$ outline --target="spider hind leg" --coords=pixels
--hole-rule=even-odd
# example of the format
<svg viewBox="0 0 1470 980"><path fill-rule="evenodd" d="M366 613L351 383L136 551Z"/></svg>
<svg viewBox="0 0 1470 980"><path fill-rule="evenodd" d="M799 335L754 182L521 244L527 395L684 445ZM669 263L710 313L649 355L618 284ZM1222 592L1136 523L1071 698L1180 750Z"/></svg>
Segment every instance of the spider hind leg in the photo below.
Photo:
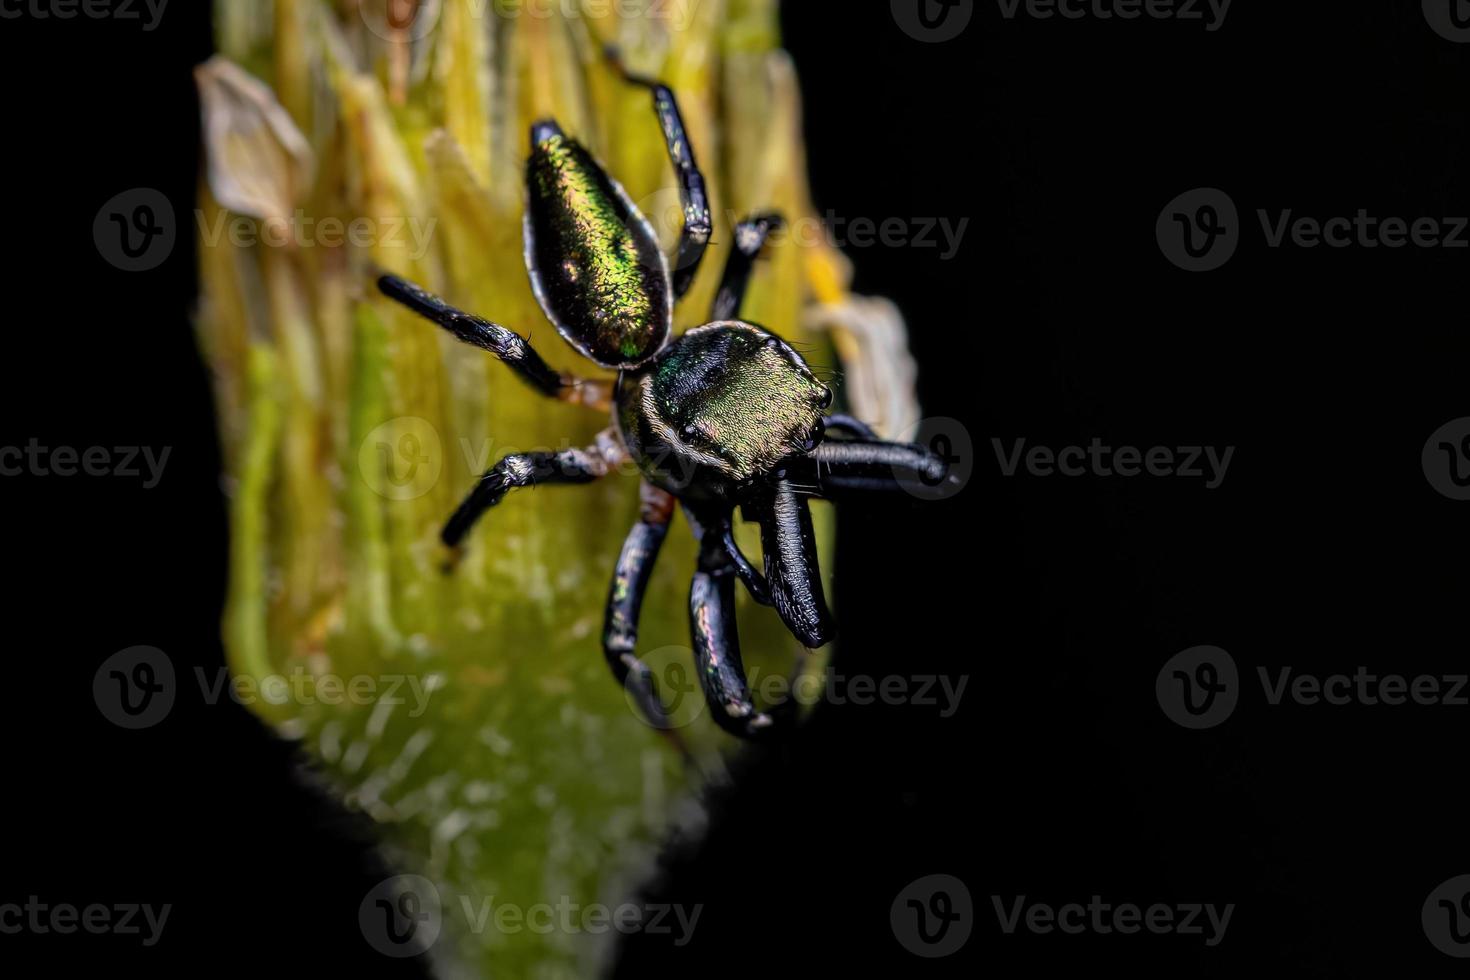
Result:
<svg viewBox="0 0 1470 980"><path fill-rule="evenodd" d="M603 51L612 65L626 82L651 90L654 107L678 181L683 215L683 222L675 259L671 267L674 298L681 298L691 286L710 240L712 229L711 210L703 176L699 169L674 92L661 82L638 75L626 69L616 45L608 45Z"/></svg>

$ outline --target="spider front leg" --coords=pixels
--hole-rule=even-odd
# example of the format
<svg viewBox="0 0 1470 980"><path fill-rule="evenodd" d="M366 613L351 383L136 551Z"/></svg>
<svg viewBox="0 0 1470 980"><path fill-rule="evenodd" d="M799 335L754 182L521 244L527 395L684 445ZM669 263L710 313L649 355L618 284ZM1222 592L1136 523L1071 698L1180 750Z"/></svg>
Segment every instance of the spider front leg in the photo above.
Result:
<svg viewBox="0 0 1470 980"><path fill-rule="evenodd" d="M627 82L649 89L652 93L654 107L679 184L683 218L683 222L675 260L672 269L672 285L675 299L682 297L692 284L712 234L712 217L704 180L697 163L673 92L663 83L630 72L623 63L619 50L614 45L607 45L605 54L613 66Z"/></svg>
<svg viewBox="0 0 1470 980"><path fill-rule="evenodd" d="M823 429L828 432L843 432L856 438L876 441L880 440L874 430L864 422L848 414L835 413L822 419Z"/></svg>
<svg viewBox="0 0 1470 980"><path fill-rule="evenodd" d="M790 476L779 476L767 493L747 506L747 515L760 524L766 579L772 603L783 621L800 642L808 648L817 648L829 642L835 633L835 624L827 607L820 577L813 527L808 503Z"/></svg>
<svg viewBox="0 0 1470 980"><path fill-rule="evenodd" d="M612 430L608 429L598 434L594 447L558 451L512 454L503 458L484 474L441 531L441 541L457 554L461 542L484 512L499 503L510 490L539 484L579 484L590 483L603 476L626 457L626 452Z"/></svg>
<svg viewBox="0 0 1470 980"><path fill-rule="evenodd" d="M734 585L738 572L723 540L730 523L729 513L698 516L685 509L699 545L698 561L690 592L690 628L696 669L707 704L716 723L727 732L742 738L756 738L771 733L776 726L774 715L758 711L750 695L740 652L736 620Z"/></svg>
<svg viewBox="0 0 1470 980"><path fill-rule="evenodd" d="M839 498L853 493L892 492L921 483L930 488L956 480L946 460L922 445L882 441L875 438L857 438L841 440L824 440L808 454L793 461L792 470L798 479L815 485L822 497Z"/></svg>
<svg viewBox="0 0 1470 980"><path fill-rule="evenodd" d="M442 327L464 342L487 351L498 358L541 394L571 403L585 404L601 410L610 408L611 388L609 382L588 380L555 371L545 363L528 342L503 326L454 308L437 296L408 281L394 275L383 275L378 280L378 287L383 294Z"/></svg>

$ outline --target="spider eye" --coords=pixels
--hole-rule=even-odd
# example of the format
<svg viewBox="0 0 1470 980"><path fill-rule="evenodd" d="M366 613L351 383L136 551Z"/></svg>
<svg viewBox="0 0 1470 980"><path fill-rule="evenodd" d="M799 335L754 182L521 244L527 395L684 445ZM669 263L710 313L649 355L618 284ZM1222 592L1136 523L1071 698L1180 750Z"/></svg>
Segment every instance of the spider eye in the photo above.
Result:
<svg viewBox="0 0 1470 980"><path fill-rule="evenodd" d="M818 407L822 409L827 409L833 404L834 396L832 391L829 386L821 385L820 392L816 400Z"/></svg>

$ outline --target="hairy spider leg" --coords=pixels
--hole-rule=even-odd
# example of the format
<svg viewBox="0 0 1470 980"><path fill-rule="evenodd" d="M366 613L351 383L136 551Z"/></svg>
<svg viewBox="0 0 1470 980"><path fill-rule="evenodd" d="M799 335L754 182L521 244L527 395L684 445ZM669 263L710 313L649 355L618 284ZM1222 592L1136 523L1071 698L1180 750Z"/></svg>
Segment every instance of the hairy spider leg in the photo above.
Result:
<svg viewBox="0 0 1470 980"><path fill-rule="evenodd" d="M769 585L764 575L754 568L742 552L734 538L733 521L726 519L723 524L720 543L735 569L737 575L743 583L753 600L762 605L770 606L773 602Z"/></svg>
<svg viewBox="0 0 1470 980"><path fill-rule="evenodd" d="M671 521L675 502L673 496L645 482L640 482L640 518L625 538L610 585L606 608L602 643L605 657L614 677L632 695L646 722L672 739L687 757L688 753L675 731L659 694L655 676L650 668L635 655L640 612L650 577Z"/></svg>
<svg viewBox="0 0 1470 980"><path fill-rule="evenodd" d="M867 438L839 440L824 440L812 452L792 460L792 472L801 482L815 485L821 497L839 499L857 493L894 492L919 483L932 487L957 479L949 470L949 465L943 458L922 445L890 442Z"/></svg>
<svg viewBox="0 0 1470 980"><path fill-rule="evenodd" d="M598 434L596 445L583 449L571 449L554 452L519 453L505 456L483 475L443 528L440 538L446 546L457 551L461 542L485 511L499 503L510 490L541 484L586 484L605 475L627 455L612 430L608 429Z"/></svg>
<svg viewBox="0 0 1470 980"><path fill-rule="evenodd" d="M461 341L484 350L496 356L534 389L545 396L606 410L611 406L611 387L609 382L583 379L556 371L548 366L526 340L503 326L454 308L437 296L397 276L383 275L378 278L378 286L383 294L449 331Z"/></svg>
<svg viewBox="0 0 1470 980"><path fill-rule="evenodd" d="M742 738L752 739L771 734L777 726L774 714L759 711L751 698L740 653L733 582L739 573L723 541L730 522L730 513L696 515L686 507L685 511L699 546L698 560L690 591L690 630L696 670L705 698L715 722L725 731Z"/></svg>
<svg viewBox="0 0 1470 980"><path fill-rule="evenodd" d="M842 432L860 439L879 441L877 434L870 426L853 416L840 413L835 413L824 417L822 421L824 431L831 431Z"/></svg>
<svg viewBox="0 0 1470 980"><path fill-rule="evenodd" d="M629 72L616 45L605 47L606 56L617 72L628 82L651 90L654 107L679 184L683 221L675 259L672 265L672 282L674 299L682 297L692 284L712 234L712 216L703 176L698 167L674 93L664 83Z"/></svg>
<svg viewBox="0 0 1470 980"><path fill-rule="evenodd" d="M725 266L720 287L713 302L710 319L714 322L738 319L754 263L769 235L785 223L778 213L761 213L750 217L736 226L733 246Z"/></svg>
<svg viewBox="0 0 1470 980"><path fill-rule="evenodd" d="M790 475L777 477L768 492L747 506L747 516L755 519L760 525L765 576L772 603L781 619L804 646L814 648L825 645L835 634L835 624L826 603L821 582L813 528L808 502ZM804 493L811 493L801 484Z"/></svg>

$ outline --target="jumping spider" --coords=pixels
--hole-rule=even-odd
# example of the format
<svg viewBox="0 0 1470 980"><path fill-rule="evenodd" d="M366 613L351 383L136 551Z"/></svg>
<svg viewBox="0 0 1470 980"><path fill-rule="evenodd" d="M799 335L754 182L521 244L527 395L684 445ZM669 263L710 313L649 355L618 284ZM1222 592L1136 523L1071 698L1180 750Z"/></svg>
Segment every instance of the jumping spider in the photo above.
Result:
<svg viewBox="0 0 1470 980"><path fill-rule="evenodd" d="M782 714L757 711L748 690L735 627L734 580L739 578L757 603L772 605L791 632L809 649L827 644L835 631L820 582L808 497L897 489L904 480L942 481L947 463L921 446L880 441L868 426L846 415L825 415L833 395L785 340L737 316L753 262L781 217L762 213L740 224L709 322L672 338L672 305L688 291L711 235L710 206L674 95L664 84L628 73L614 50L608 58L628 82L649 88L680 188L684 222L672 270L649 223L621 187L584 148L549 119L531 126L523 236L525 261L538 303L559 334L584 357L618 374L613 386L557 373L512 330L458 310L400 277L381 276L381 292L503 361L543 395L612 410L613 424L587 449L508 455L486 472L443 529L443 543L455 550L480 516L513 489L543 483L590 483L631 457L641 471L641 516L622 547L607 601L603 646L608 663L651 724L665 733L672 729L650 669L635 656L639 609L677 500L700 546L690 597L691 637L699 680L715 721L728 732L747 739L779 729ZM752 567L733 540L734 508L761 527L764 574Z"/></svg>

